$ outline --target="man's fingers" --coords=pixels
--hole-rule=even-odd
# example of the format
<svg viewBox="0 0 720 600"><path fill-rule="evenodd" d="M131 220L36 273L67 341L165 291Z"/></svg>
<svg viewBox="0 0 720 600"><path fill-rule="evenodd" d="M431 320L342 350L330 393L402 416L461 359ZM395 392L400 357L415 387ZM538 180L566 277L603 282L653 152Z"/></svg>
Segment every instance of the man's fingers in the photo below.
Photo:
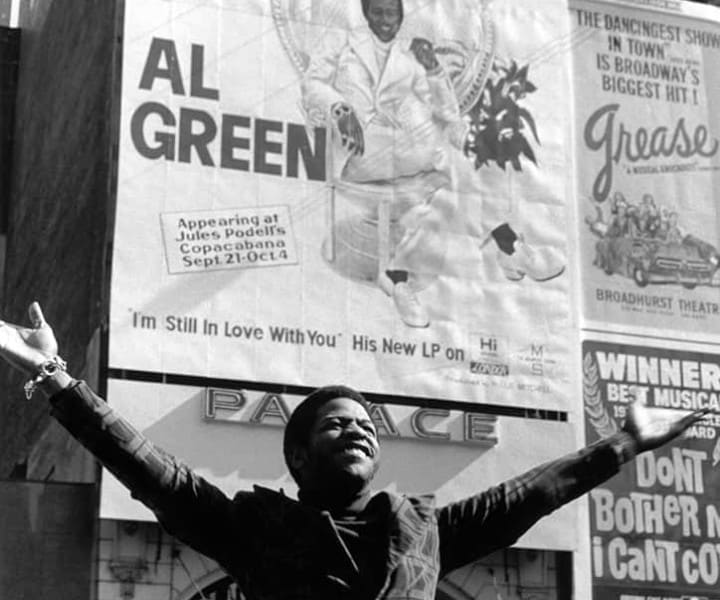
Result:
<svg viewBox="0 0 720 600"><path fill-rule="evenodd" d="M712 412L710 409L706 408L694 411L681 419L679 423L682 431L701 420L706 416Z"/></svg>
<svg viewBox="0 0 720 600"><path fill-rule="evenodd" d="M356 129L353 133L351 145L349 147L354 151L352 152L356 155L360 154L362 142L359 132Z"/></svg>
<svg viewBox="0 0 720 600"><path fill-rule="evenodd" d="M354 155L362 154L362 148L363 142L362 129L355 115L351 113L347 123L347 144L344 137L343 139L343 143L352 153Z"/></svg>
<svg viewBox="0 0 720 600"><path fill-rule="evenodd" d="M34 328L40 328L47 324L46 323L42 310L38 302L35 301L30 304L28 311L30 321Z"/></svg>
<svg viewBox="0 0 720 600"><path fill-rule="evenodd" d="M691 424L703 419L706 416L712 412L710 408L700 409L695 411L688 416Z"/></svg>
<svg viewBox="0 0 720 600"><path fill-rule="evenodd" d="M357 155L358 153L359 147L359 143L357 139L356 135L352 135L350 138L348 145L348 149L351 150L353 155Z"/></svg>

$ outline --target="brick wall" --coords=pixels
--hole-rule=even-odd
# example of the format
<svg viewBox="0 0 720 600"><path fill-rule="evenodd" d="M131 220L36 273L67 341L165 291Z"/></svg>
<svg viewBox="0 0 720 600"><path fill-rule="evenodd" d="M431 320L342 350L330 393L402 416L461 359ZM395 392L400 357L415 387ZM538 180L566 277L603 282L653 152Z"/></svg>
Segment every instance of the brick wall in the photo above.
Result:
<svg viewBox="0 0 720 600"><path fill-rule="evenodd" d="M85 370L88 344L102 322L106 311L104 295L106 277L105 264L111 194L111 143L113 123L113 91L116 11L119 3L109 0L23 2L20 11L21 44L17 99L12 194L8 219L7 256L1 319L25 322L26 305L33 299L39 300L60 341L61 352L75 374ZM24 460L50 424L46 406L40 399L27 403L22 394L22 379L2 368L0 378L3 400L0 404L0 440L4 441L0 462L0 477L8 474L16 462Z"/></svg>

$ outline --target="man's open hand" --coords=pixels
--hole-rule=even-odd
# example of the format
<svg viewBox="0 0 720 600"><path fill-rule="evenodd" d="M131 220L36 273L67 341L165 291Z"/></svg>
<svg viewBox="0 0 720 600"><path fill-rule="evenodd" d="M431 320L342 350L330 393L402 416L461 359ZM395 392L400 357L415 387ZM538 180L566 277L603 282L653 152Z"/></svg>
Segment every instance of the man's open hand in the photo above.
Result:
<svg viewBox="0 0 720 600"><path fill-rule="evenodd" d="M344 103L338 103L333 108L332 112L339 132L342 145L355 155L362 156L364 152L364 137L362 127L352 107Z"/></svg>
<svg viewBox="0 0 720 600"><path fill-rule="evenodd" d="M424 68L428 72L433 71L439 67L439 62L435 53L434 47L430 41L426 39L417 37L412 40L410 48L416 59Z"/></svg>
<svg viewBox="0 0 720 600"><path fill-rule="evenodd" d="M57 354L58 346L52 329L45 320L41 308L37 302L33 302L29 307L28 311L31 327L24 327L0 321L0 356L15 367L27 374L33 374L37 373L41 365Z"/></svg>
<svg viewBox="0 0 720 600"><path fill-rule="evenodd" d="M678 418L675 413L666 409L650 408L637 401L629 406L628 413L623 429L633 437L637 444L637 453L657 448L677 437L692 425L705 417L711 411L708 409L698 410Z"/></svg>

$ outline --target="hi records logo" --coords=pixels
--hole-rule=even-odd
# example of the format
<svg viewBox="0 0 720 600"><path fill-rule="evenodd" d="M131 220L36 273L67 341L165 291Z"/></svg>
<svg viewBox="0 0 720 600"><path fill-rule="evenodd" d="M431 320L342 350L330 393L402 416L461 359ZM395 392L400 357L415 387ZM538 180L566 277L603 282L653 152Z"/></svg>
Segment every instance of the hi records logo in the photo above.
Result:
<svg viewBox="0 0 720 600"><path fill-rule="evenodd" d="M472 358L469 365L470 372L477 375L500 376L507 377L510 373L510 369L508 363L503 361L504 351L507 345L507 341L490 334L479 332L470 335L470 342L472 354Z"/></svg>

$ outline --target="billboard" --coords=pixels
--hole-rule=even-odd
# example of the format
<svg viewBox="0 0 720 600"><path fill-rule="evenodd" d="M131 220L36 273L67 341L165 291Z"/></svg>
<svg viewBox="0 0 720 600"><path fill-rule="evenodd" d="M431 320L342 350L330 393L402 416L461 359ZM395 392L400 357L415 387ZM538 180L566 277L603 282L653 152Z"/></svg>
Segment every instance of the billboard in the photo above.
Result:
<svg viewBox="0 0 720 600"><path fill-rule="evenodd" d="M720 57L720 28L716 9L695 12L714 16L714 20L686 15L693 3L657 2L618 3L572 0L571 5L573 34L579 42L573 50L576 146L577 150L577 201L579 205L580 268L583 284L583 315L601 328L660 327L696 339L718 331L720 320L718 292L720 285L720 214L717 191L720 180L720 81L716 66Z"/></svg>
<svg viewBox="0 0 720 600"><path fill-rule="evenodd" d="M572 348L568 267L568 191L572 188L571 141L565 115L571 114L569 51L572 44L566 5L541 1L405 0L399 12L363 14L360 0L125 1L118 180L112 276L109 366L113 368L303 386L342 382L373 393L567 410Z"/></svg>
<svg viewBox="0 0 720 600"><path fill-rule="evenodd" d="M629 404L637 398L653 409L682 413L707 407L715 412L689 429L685 436L662 448L641 454L612 479L589 493L593 595L594 600L670 598L720 598L720 511L717 500L720 494L720 354L591 341L583 343L583 392L587 440L591 441L612 434L622 425Z"/></svg>

